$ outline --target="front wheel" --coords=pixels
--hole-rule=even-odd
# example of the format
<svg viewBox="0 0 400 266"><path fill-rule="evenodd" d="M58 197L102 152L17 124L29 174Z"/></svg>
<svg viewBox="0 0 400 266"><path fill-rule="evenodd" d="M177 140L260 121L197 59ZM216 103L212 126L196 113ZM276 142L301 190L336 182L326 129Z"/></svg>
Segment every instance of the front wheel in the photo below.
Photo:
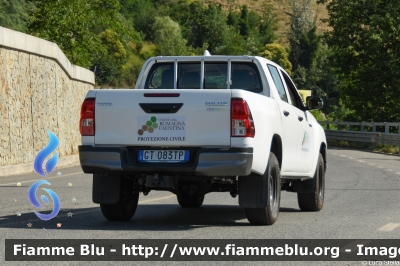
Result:
<svg viewBox="0 0 400 266"><path fill-rule="evenodd" d="M269 158L267 169L262 177L267 179L267 206L260 208L245 208L245 212L247 218L251 224L260 225L270 225L274 224L277 219L279 211L280 206L281 184L281 180L279 163L274 153L271 152Z"/></svg>
<svg viewBox="0 0 400 266"><path fill-rule="evenodd" d="M323 208L325 188L325 170L323 156L319 154L318 162L316 168L315 174L313 178L310 183L315 191L311 193L297 193L298 201L299 208L303 211L319 211Z"/></svg>

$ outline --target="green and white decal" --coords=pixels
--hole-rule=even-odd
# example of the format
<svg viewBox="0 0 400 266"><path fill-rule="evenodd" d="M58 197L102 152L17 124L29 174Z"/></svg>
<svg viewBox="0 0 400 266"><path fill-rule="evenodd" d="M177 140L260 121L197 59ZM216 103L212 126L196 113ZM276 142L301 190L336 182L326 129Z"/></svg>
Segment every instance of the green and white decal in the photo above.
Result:
<svg viewBox="0 0 400 266"><path fill-rule="evenodd" d="M305 131L303 136L302 145L302 151L309 152L309 134Z"/></svg>
<svg viewBox="0 0 400 266"><path fill-rule="evenodd" d="M137 119L137 135L138 141L176 141L186 141L186 129L185 116L139 116Z"/></svg>

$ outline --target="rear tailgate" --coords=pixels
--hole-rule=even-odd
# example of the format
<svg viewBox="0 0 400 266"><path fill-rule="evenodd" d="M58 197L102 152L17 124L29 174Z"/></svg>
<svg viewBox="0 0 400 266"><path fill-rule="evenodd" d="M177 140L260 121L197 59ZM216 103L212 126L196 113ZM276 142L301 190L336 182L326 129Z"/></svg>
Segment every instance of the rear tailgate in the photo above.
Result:
<svg viewBox="0 0 400 266"><path fill-rule="evenodd" d="M189 90L181 89L179 90L98 90L96 94L95 121L95 145L113 145L166 147L183 146L230 146L230 116L231 90Z"/></svg>

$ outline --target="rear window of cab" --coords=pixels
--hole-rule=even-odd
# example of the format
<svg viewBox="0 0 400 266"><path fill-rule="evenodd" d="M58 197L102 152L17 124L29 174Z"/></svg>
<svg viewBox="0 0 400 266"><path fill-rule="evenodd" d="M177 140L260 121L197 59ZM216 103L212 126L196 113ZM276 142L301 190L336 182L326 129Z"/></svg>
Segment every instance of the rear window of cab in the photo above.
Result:
<svg viewBox="0 0 400 266"><path fill-rule="evenodd" d="M182 63L178 63L177 69L178 69L176 85L176 89L228 89L228 64L224 62L204 62L204 76L202 81L201 76L201 62L184 62ZM262 92L263 89L259 72L257 67L254 63L240 62L231 62L230 85L230 89L241 89L256 92ZM174 63L156 63L151 68L148 74L145 85L145 89L174 89Z"/></svg>

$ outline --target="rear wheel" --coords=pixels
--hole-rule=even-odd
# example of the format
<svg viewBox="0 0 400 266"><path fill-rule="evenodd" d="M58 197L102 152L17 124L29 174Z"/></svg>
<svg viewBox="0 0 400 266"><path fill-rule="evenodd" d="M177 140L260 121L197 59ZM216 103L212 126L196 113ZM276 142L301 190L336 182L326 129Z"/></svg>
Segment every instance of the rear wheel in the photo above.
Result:
<svg viewBox="0 0 400 266"><path fill-rule="evenodd" d="M178 195L177 198L179 205L184 208L196 208L200 207L203 203L204 199L204 195L196 197L191 197L182 195Z"/></svg>
<svg viewBox="0 0 400 266"><path fill-rule="evenodd" d="M309 193L297 193L298 198L298 202L299 208L303 211L320 211L323 207L324 200L325 184L325 170L323 156L319 154L318 162L313 180L309 180L310 184L313 188L315 192Z"/></svg>
<svg viewBox="0 0 400 266"><path fill-rule="evenodd" d="M267 206L260 208L245 208L245 212L247 218L251 224L260 225L272 225L277 219L279 211L280 205L281 183L279 163L274 153L270 152L268 165L263 177L268 179L267 186L268 186L267 191Z"/></svg>
<svg viewBox="0 0 400 266"><path fill-rule="evenodd" d="M113 221L126 221L131 219L134 215L136 211L138 203L139 195L139 191L135 190L132 186L128 185L126 186L122 186L121 190L122 189L119 202L115 204L99 204L103 215L107 219Z"/></svg>

